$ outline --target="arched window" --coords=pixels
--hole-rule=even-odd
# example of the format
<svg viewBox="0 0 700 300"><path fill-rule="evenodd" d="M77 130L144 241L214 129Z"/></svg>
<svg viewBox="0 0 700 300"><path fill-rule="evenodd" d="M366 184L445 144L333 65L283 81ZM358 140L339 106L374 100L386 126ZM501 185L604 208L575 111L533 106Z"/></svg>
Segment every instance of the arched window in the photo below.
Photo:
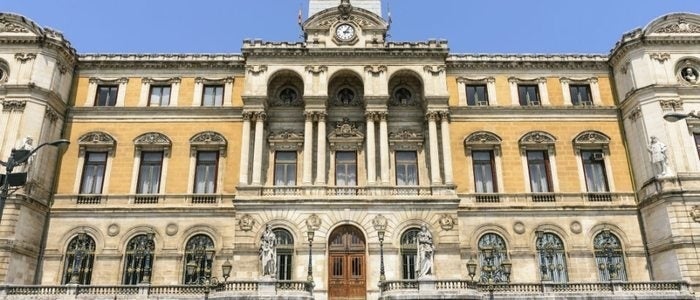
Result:
<svg viewBox="0 0 700 300"><path fill-rule="evenodd" d="M291 280L292 276L292 260L294 248L294 241L292 236L287 230L283 229L273 229L273 233L275 234L277 242L277 246L276 250L277 254L278 278L280 280Z"/></svg>
<svg viewBox="0 0 700 300"><path fill-rule="evenodd" d="M199 234L190 238L185 247L184 280L184 284L201 284L211 277L211 272L213 264L214 244L211 238L207 235Z"/></svg>
<svg viewBox="0 0 700 300"><path fill-rule="evenodd" d="M421 230L417 228L412 228L407 230L402 234L401 239L400 251L401 251L403 279L416 279L416 267L417 245L417 235Z"/></svg>
<svg viewBox="0 0 700 300"><path fill-rule="evenodd" d="M540 268L541 280L543 281L564 282L568 281L567 269L564 246L562 240L556 235L552 233L540 231L537 231L537 238L536 243L537 257Z"/></svg>
<svg viewBox="0 0 700 300"><path fill-rule="evenodd" d="M150 276L152 271L153 257L153 252L155 248L154 237L153 233L137 235L128 242L126 249L124 263L123 284L128 285L134 285L142 283L150 283Z"/></svg>
<svg viewBox="0 0 700 300"><path fill-rule="evenodd" d="M85 233L80 233L69 242L66 253L64 267L63 284L81 284L86 285L90 284L95 252L95 241L90 236Z"/></svg>
<svg viewBox="0 0 700 300"><path fill-rule="evenodd" d="M492 233L487 233L480 238L478 243L480 271L480 282L508 283L508 277L501 263L507 259L507 251L504 239L499 235Z"/></svg>
<svg viewBox="0 0 700 300"><path fill-rule="evenodd" d="M623 281L627 280L622 247L619 239L608 230L604 230L594 237L594 247L596 262L598 266L599 278L602 281L619 280Z"/></svg>

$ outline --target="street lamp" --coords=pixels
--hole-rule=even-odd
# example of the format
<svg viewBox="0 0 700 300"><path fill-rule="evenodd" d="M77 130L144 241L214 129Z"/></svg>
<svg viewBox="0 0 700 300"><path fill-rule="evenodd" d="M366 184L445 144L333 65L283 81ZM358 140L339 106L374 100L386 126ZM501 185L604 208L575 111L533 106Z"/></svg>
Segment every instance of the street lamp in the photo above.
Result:
<svg viewBox="0 0 700 300"><path fill-rule="evenodd" d="M321 224L321 219L316 214L312 214L312 215L308 217L306 221L307 231L307 236L309 245L308 262L308 270L307 277L308 287L312 293L314 288L314 284L312 266L312 245L315 233L315 231L319 229Z"/></svg>
<svg viewBox="0 0 700 300"><path fill-rule="evenodd" d="M9 188L10 182L15 180L18 182L13 182L13 186L20 186L26 184L26 173L11 174L14 168L27 162L38 150L47 145L56 147L61 145L71 143L66 139L60 139L55 141L43 143L32 150L12 149L10 156L6 162L0 161L0 164L5 166L6 173L2 178L2 184L0 194L0 219L1 221L6 200L9 195ZM16 175L18 176L11 176Z"/></svg>
<svg viewBox="0 0 700 300"><path fill-rule="evenodd" d="M692 111L686 114L684 113L673 112L670 112L664 115L663 117L666 121L670 122L674 122L687 118L696 118L700 119L700 115L696 114L695 111Z"/></svg>
<svg viewBox="0 0 700 300"><path fill-rule="evenodd" d="M222 276L224 277L224 281L226 282L230 276L230 274L232 270L232 265L228 258L227 259L222 265Z"/></svg>
<svg viewBox="0 0 700 300"><path fill-rule="evenodd" d="M468 273L471 278L472 283L474 281L474 277L476 274L477 265L476 261L472 258L474 257L472 256L467 263L467 267Z"/></svg>
<svg viewBox="0 0 700 300"><path fill-rule="evenodd" d="M374 227L377 232L380 245L380 282L384 282L386 280L385 271L383 252L383 243L385 235L387 224L387 220L384 216L380 214L375 217L372 221Z"/></svg>

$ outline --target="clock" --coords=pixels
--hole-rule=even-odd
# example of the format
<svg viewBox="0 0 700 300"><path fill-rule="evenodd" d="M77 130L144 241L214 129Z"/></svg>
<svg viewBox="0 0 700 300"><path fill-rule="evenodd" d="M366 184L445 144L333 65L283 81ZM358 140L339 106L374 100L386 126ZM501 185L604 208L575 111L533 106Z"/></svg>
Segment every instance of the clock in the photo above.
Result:
<svg viewBox="0 0 700 300"><path fill-rule="evenodd" d="M355 28L352 26L348 24L340 24L336 29L336 38L341 41L348 41L352 40L355 36Z"/></svg>

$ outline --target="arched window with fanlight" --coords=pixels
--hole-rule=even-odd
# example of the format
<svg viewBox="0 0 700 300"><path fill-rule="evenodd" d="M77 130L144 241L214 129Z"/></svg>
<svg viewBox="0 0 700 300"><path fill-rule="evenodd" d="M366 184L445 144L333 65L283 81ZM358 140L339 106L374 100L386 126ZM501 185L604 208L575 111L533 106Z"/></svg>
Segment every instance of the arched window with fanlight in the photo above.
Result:
<svg viewBox="0 0 700 300"><path fill-rule="evenodd" d="M213 265L214 247L213 241L209 236L202 234L198 234L189 239L185 247L184 278L184 284L201 284L211 277L211 273Z"/></svg>
<svg viewBox="0 0 700 300"><path fill-rule="evenodd" d="M510 270L505 266L511 263L505 263L507 260L507 248L504 240L500 235L493 233L486 233L479 239L478 243L480 274L480 281L486 283L490 282L499 283L507 283L509 280Z"/></svg>
<svg viewBox="0 0 700 300"><path fill-rule="evenodd" d="M279 229L273 229L273 233L275 234L277 242L277 246L276 251L277 255L278 277L279 280L292 280L292 261L294 249L294 241L292 236L290 232L284 229L277 228Z"/></svg>
<svg viewBox="0 0 700 300"><path fill-rule="evenodd" d="M548 232L537 231L536 247L537 253L537 258L540 269L541 279L543 281L547 281L563 283L568 281L567 266L566 262L564 245L561 239L556 234Z"/></svg>
<svg viewBox="0 0 700 300"><path fill-rule="evenodd" d="M152 232L147 234L141 234L134 237L128 242L125 253L123 278L122 283L126 285L133 285L145 283L150 283L153 263L153 255L155 248L154 235Z"/></svg>
<svg viewBox="0 0 700 300"><path fill-rule="evenodd" d="M619 238L606 229L594 237L594 247L596 262L598 267L599 279L602 281L608 281L615 280L626 281L627 279L622 247Z"/></svg>
<svg viewBox="0 0 700 300"><path fill-rule="evenodd" d="M416 279L416 270L417 248L417 235L420 231L420 228L412 228L407 230L402 234L400 247L402 263L402 273L403 279Z"/></svg>
<svg viewBox="0 0 700 300"><path fill-rule="evenodd" d="M63 277L62 284L75 284L90 285L95 255L95 241L87 233L80 233L69 242L66 253L65 258Z"/></svg>

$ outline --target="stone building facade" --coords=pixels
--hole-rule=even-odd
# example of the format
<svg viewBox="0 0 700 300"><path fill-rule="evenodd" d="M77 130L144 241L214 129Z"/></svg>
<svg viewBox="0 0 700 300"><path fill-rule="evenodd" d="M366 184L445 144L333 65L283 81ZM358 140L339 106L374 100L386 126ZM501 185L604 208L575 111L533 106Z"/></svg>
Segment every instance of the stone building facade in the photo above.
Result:
<svg viewBox="0 0 700 300"><path fill-rule="evenodd" d="M241 54L78 54L60 34L15 14L0 14L0 47L1 153L5 158L23 137L32 136L39 143L65 138L72 143L62 151L45 147L29 168L29 183L9 196L0 225L0 280L8 284L157 285L191 284L222 275L223 264L233 265L229 280L256 281L264 276L260 260L261 235L268 225L277 235L277 280L313 281L313 296L320 299L389 297L386 282L421 280L426 282L470 280L494 284L688 281L696 290L700 287L700 178L700 118L670 123L662 117L669 112L690 112L700 105L700 15L672 14L658 18L644 28L625 34L609 55L482 55L449 53L447 41L387 42L388 21L381 17L380 1L310 0L310 16L303 23L304 42L278 43L246 39ZM430 232L432 250L430 274L421 277L417 236L423 226ZM665 172L657 172L650 151L664 156ZM661 144L650 146L651 135ZM475 275L466 265L476 263Z"/></svg>

